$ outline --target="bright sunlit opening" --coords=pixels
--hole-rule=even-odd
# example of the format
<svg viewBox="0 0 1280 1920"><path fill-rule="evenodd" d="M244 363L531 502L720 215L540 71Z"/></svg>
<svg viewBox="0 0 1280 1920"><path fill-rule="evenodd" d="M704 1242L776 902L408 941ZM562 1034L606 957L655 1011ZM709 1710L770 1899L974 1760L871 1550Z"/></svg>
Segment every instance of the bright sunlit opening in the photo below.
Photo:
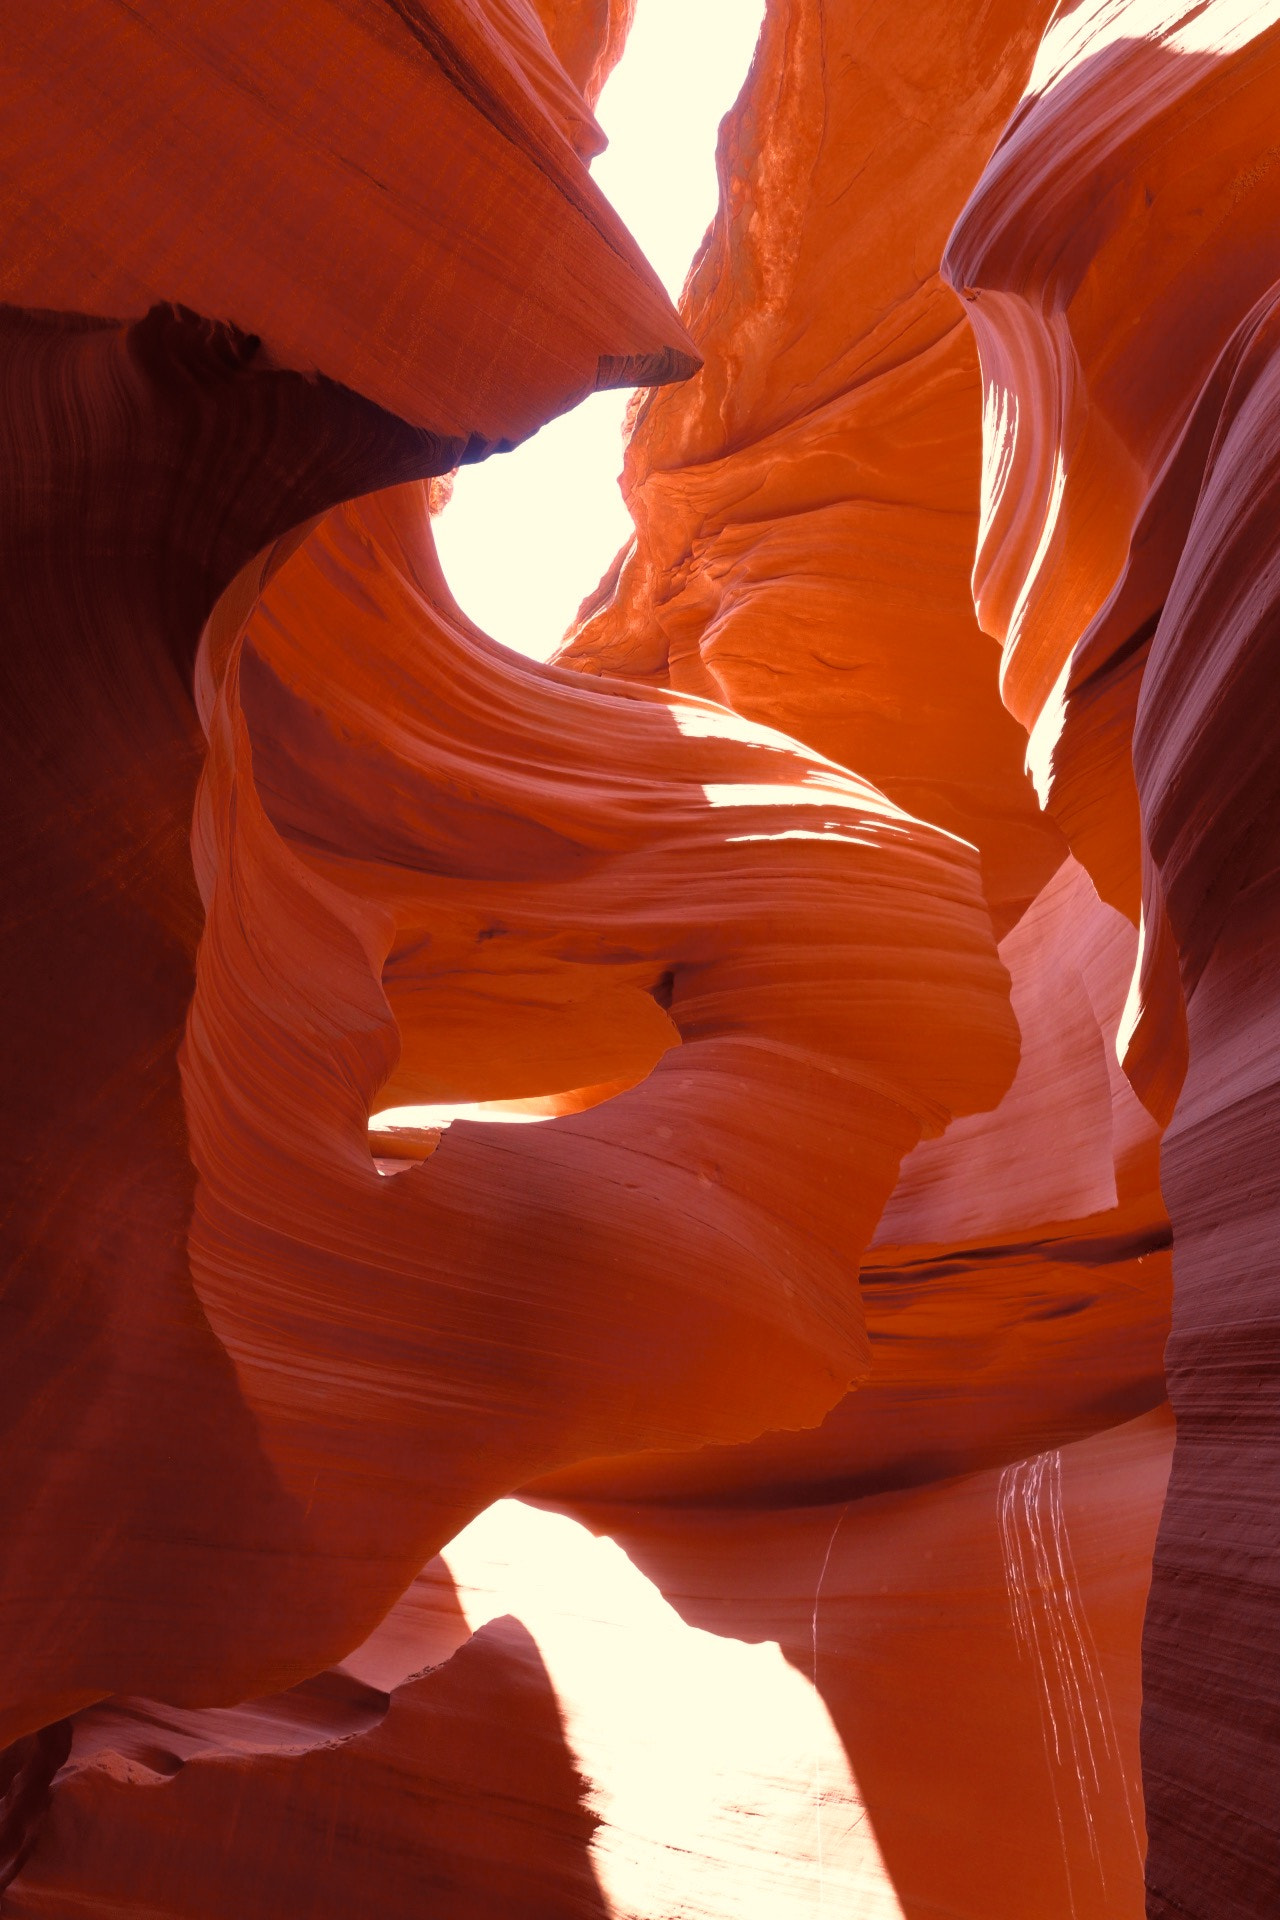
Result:
<svg viewBox="0 0 1280 1920"><path fill-rule="evenodd" d="M618 485L627 392L595 394L517 449L459 473L451 501L435 522L439 552L451 590L472 620L500 642L535 659L547 659L558 645L579 607L633 531ZM640 0L624 56L602 93L596 114L611 144L593 165L593 173L675 299L718 202L714 152L719 122L738 94L748 68L763 14L763 0Z"/></svg>
<svg viewBox="0 0 1280 1920"><path fill-rule="evenodd" d="M459 1605L473 1633L495 1618L512 1615L534 1638L551 1682L571 1755L588 1779L601 1824L592 1842L593 1865L611 1914L699 1916L699 1920L903 1920L837 1728L822 1697L772 1640L751 1644L689 1625L618 1545L571 1518L504 1499L480 1515L444 1550ZM750 1860L750 1872L725 1871L727 1861Z"/></svg>

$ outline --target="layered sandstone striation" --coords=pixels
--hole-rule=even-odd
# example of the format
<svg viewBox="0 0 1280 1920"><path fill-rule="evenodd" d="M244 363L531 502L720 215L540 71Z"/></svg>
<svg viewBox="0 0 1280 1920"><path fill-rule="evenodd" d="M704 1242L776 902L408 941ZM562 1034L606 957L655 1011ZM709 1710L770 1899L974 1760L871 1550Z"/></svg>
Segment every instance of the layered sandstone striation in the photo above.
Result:
<svg viewBox="0 0 1280 1920"><path fill-rule="evenodd" d="M325 1663L295 1652L292 1619L301 1590L329 1658L356 1640L308 1545L307 1507L278 1481L233 1366L193 1292L190 1232L197 1182L178 1056L191 1014L204 918L190 848L204 745L192 687L197 643L217 598L266 544L341 499L453 465L523 433L600 381L689 367L693 348L649 269L597 193L563 129L569 84L523 11L520 44L449 11L424 35L376 7L245 18L193 8L140 13L108 4L34 13L8 36L6 307L1 335L11 441L4 486L6 892L3 975L13 1008L5 1115L6 1416L3 1730L12 1739L51 1724L84 1700L125 1686L230 1701ZM377 274L352 273L359 234L434 290L413 298L439 332L430 355L400 335L390 307L369 333ZM393 77L446 107L458 146L447 162L424 120L373 106ZM544 276L512 343L515 289L552 246L592 272ZM478 150L475 205L445 191L468 140ZM493 279L486 301L443 292L468 261ZM379 176L404 180L393 200L376 186Z"/></svg>
<svg viewBox="0 0 1280 1920"><path fill-rule="evenodd" d="M359 1674L371 1726L330 1718L330 1743L310 1747L271 1701L251 1728L231 1713L181 1717L144 1702L121 1702L81 1715L39 1861L13 1886L17 1916L117 1915L139 1900L164 1917L266 1919L288 1901L335 1920L377 1888L381 1912L420 1914L425 1890L439 1912L495 1920L503 1913L808 1920L821 1907L891 1919L949 1903L962 1912L1068 1913L1064 1866L1077 1913L1140 1909L1142 1810L1135 1794L1138 1672L1133 1655L1169 1450L1168 1414L1160 1413L1009 1467L843 1504L712 1510L630 1505L592 1508L577 1519L502 1501L454 1540L390 1617L381 1637L346 1662L348 1697ZM992 1843L993 1793L1010 1837ZM1045 1578L1062 1554L1071 1584Z"/></svg>
<svg viewBox="0 0 1280 1920"><path fill-rule="evenodd" d="M984 622L1003 640L1005 697L1028 726L1046 800L1104 893L1142 923L1142 956L1124 1036L1129 1074L1166 1130L1161 1173L1175 1245L1173 1327L1165 1364L1179 1438L1156 1554L1145 1641L1144 1771L1151 1836L1148 1878L1152 1914L1256 1915L1280 1898L1272 1776L1280 1673L1275 1661L1277 1432L1263 1409L1275 1379L1274 1180L1267 1136L1276 1079L1271 946L1275 904L1274 641L1274 226L1280 199L1274 140L1280 37L1272 8L1218 4L1199 8L1078 7L1045 38L1027 101L998 149L949 246L948 271L965 293L990 386L983 534L974 583Z"/></svg>
<svg viewBox="0 0 1280 1920"><path fill-rule="evenodd" d="M622 485L637 526L635 546L582 612L563 658L583 670L641 678L722 701L865 773L898 803L978 845L999 933L1007 929L1061 859L1062 840L1041 814L1022 766L1024 739L992 690L992 645L977 625L969 592L982 448L979 366L962 307L937 270L948 233L1018 95L1049 7L983 6L975 19L932 8L927 22L890 5L834 10L806 1L769 8L749 87L721 130L722 207L691 273L683 308L705 362L689 383L647 396L627 453Z"/></svg>
<svg viewBox="0 0 1280 1920"><path fill-rule="evenodd" d="M6 561L4 977L14 1015L6 1116L4 1557L0 1578L0 1906L32 1920L273 1920L281 1914L808 1920L821 1911L976 1920L1254 1920L1277 1905L1274 1215L1275 600L1279 27L1260 0L849 8L770 0L752 72L720 136L721 203L676 313L586 169L602 138L591 108L627 37L629 0L329 0L302 10L58 0L7 36L1 343L12 447L0 503ZM622 483L637 530L549 668L507 654L455 604L434 554L429 478L508 447L599 385L639 386ZM459 1105L538 1124L429 1119Z"/></svg>

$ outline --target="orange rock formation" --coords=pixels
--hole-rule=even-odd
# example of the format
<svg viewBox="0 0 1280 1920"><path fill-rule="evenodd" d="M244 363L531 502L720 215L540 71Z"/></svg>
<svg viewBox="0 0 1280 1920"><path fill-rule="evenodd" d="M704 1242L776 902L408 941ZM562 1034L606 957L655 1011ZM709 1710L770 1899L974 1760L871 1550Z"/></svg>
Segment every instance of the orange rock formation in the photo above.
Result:
<svg viewBox="0 0 1280 1920"><path fill-rule="evenodd" d="M676 313L586 169L602 140L590 108L626 40L629 0L323 0L302 10L57 0L8 34L0 332L12 451L0 496L10 627L4 658L8 881L0 930L13 1033L6 1114L4 1555L0 1572L0 1911L50 1920L634 1916L966 1915L966 1920L1260 1920L1278 1905L1276 1747L1275 1107L1277 351L1274 247L1280 25L1261 0L853 8L770 0L752 73L721 134L721 205ZM507 447L599 385L640 385L623 482L637 531L549 668L520 661L479 633L449 594L432 545L428 478ZM524 1126L402 1124L397 1110L488 1102L548 1117Z"/></svg>

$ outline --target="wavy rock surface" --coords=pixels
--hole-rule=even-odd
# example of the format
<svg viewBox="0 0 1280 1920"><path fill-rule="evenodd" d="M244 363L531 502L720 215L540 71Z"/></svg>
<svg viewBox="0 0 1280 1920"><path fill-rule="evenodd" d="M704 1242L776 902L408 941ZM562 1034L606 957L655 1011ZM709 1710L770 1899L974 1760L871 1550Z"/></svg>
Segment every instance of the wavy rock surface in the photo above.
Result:
<svg viewBox="0 0 1280 1920"><path fill-rule="evenodd" d="M7 1117L5 1554L0 1591L0 1878L5 1911L55 1920L267 1920L285 1912L799 1920L829 1908L896 1920L1132 1920L1148 1915L1250 1920L1277 1907L1275 1327L1274 652L1280 365L1274 249L1280 26L1261 1L852 9L776 0L720 151L722 205L676 315L584 167L601 142L590 106L626 39L629 0L331 0L302 11L60 0L9 35L0 156L8 228L0 354L16 453L0 494L13 644L6 646L4 981L20 1017ZM597 386L693 376L638 403L624 477L637 539L585 606L559 666L531 667L485 639L453 602L435 559L424 478L511 444ZM412 1109L484 1105L539 1125L433 1124Z"/></svg>
<svg viewBox="0 0 1280 1920"><path fill-rule="evenodd" d="M1280 1340L1274 1249L1280 1210L1273 1145L1280 1081L1274 948L1280 906L1273 706L1277 672L1277 423L1280 400L1280 342L1274 304L1262 315L1224 409L1194 518L1152 644L1138 709L1135 762L1152 865L1158 872L1187 1008L1187 1073L1165 1143L1163 1178L1176 1237L1175 1310L1166 1367L1179 1425L1177 1469L1162 1525L1147 1632L1147 1765L1152 1801L1154 1911L1247 1914L1280 1896L1280 1815L1266 1781L1273 1772L1280 1679L1275 1643L1280 1436L1275 1396Z"/></svg>
<svg viewBox="0 0 1280 1920"><path fill-rule="evenodd" d="M634 17L636 0L532 0L533 10L540 21L556 59L585 100L593 107L607 78L620 59Z"/></svg>
<svg viewBox="0 0 1280 1920"><path fill-rule="evenodd" d="M15 1733L38 1727L99 1687L83 1676L104 1645L149 1644L162 1622L207 1618L224 1641L239 1632L226 1613L244 1517L284 1565L297 1528L266 1467L225 1356L201 1316L187 1276L186 1236L194 1188L177 1066L202 918L190 857L191 817L203 748L189 681L199 628L218 593L263 539L351 487L440 464L440 445L332 384L262 367L252 341L178 310L160 309L130 328L11 316L3 335L10 418L25 423L5 486L3 529L10 622L4 656L6 879L2 935L5 989L23 1017L11 1029L5 1114L5 1404L8 1425L3 1564L4 1723ZM190 1542L194 1506L207 1554Z"/></svg>
<svg viewBox="0 0 1280 1920"><path fill-rule="evenodd" d="M170 1783L140 1784L117 1764L83 1768L64 1784L46 1833L43 1854L57 1865L25 1875L8 1902L14 1915L58 1915L67 1920L147 1911L158 1916L276 1916L285 1911L349 1915L374 1898L381 1915L421 1915L424 1901L445 1920L497 1920L505 1914L608 1920L587 1849L596 1820L583 1801L583 1784L565 1750L559 1708L537 1648L521 1624L508 1618L482 1630L437 1673L399 1687L369 1730L300 1754L296 1749L245 1757L243 1750L188 1760Z"/></svg>
<svg viewBox="0 0 1280 1920"><path fill-rule="evenodd" d="M1002 947L1021 1036L1020 1069L995 1110L963 1120L909 1154L862 1263L862 1293L871 1354L871 1374L814 1430L765 1436L745 1446L586 1465L539 1483L539 1490L560 1498L625 1497L704 1502L851 1498L1017 1459L1153 1408L1164 1399L1163 1351L1169 1314L1169 1228L1158 1185L1159 1132L1120 1072L1115 1045L1137 943L1124 918L1099 902L1082 870L1068 859Z"/></svg>
<svg viewBox="0 0 1280 1920"><path fill-rule="evenodd" d="M165 1391L208 1412L211 1370L254 1443L246 1465L224 1465L203 1532L140 1547L169 1555L159 1624L118 1610L137 1601L126 1534L116 1588L93 1580L74 1646L48 1639L37 1579L45 1535L17 1532L31 1558L8 1643L37 1718L78 1692L129 1691L188 1701L238 1697L315 1671L360 1639L435 1547L486 1501L561 1457L674 1440L724 1439L819 1415L866 1362L851 1272L906 1150L955 1111L997 1096L1012 1069L1014 1033L968 850L907 819L859 782L714 709L522 667L441 608L424 497L414 490L333 516L294 551L290 540L236 583L209 629L196 680L211 746L193 837L206 917L182 1062L186 1126L196 1183L167 1298L133 1301L134 1325L103 1328L100 1361L117 1387L94 1404L95 1443L56 1488L70 1518L100 1476L134 1460L160 1410L130 1378L152 1366L186 1266L219 1348L168 1350ZM498 1142L463 1126L428 1165L385 1180L369 1151L372 1106L625 1087L645 1083L609 1106ZM161 1464L169 1497L189 1503L206 1473L170 1445ZM147 1478L128 1466L141 1527L156 1534ZM794 1146L772 1146L767 1187L759 1163L781 1113Z"/></svg>
<svg viewBox="0 0 1280 1920"><path fill-rule="evenodd" d="M974 348L961 307L936 270L947 233L1017 97L1046 7L985 6L963 19L947 7L831 9L807 0L769 7L749 86L721 132L722 206L688 285L683 308L706 364L687 385L648 398L627 452L623 485L637 528L635 545L584 608L563 660L584 670L646 679L723 701L865 774L900 805L976 843L999 931L1016 919L1061 858L1061 839L1040 814L1022 766L1023 741L994 689L991 645L976 624L969 592L981 451L981 392Z"/></svg>
<svg viewBox="0 0 1280 1920"><path fill-rule="evenodd" d="M281 1483L306 1505L318 1552L349 1592L357 1639L462 1519L560 1456L746 1436L765 1425L809 1423L867 1363L851 1272L908 1148L959 1109L998 1097L1013 1065L1014 1033L969 850L908 820L862 784L721 711L654 692L598 687L514 661L449 613L421 492L406 490L333 515L267 575L247 620L211 626L199 685L212 745L194 841L208 917L183 1063L198 1188L190 1237L193 1281ZM544 1125L502 1131L457 1124L427 1162L386 1180L371 1160L367 1115L376 1104L556 1096L581 1106L584 1088L618 1096Z"/></svg>
<svg viewBox="0 0 1280 1920"><path fill-rule="evenodd" d="M1168 1415L1159 1414L1018 1465L874 1500L747 1513L596 1509L587 1518L612 1538L594 1541L581 1523L504 1501L467 1529L417 1583L412 1629L403 1605L398 1665L382 1656L385 1716L377 1726L291 1761L231 1744L179 1757L171 1734L142 1759L124 1710L98 1710L93 1750L81 1732L41 1852L13 1891L13 1914L103 1920L145 1904L158 1920L274 1915L288 1899L321 1920L349 1912L378 1860L380 1912L419 1914L425 1888L444 1915L632 1915L637 1920L806 1920L821 1907L891 1920L935 1909L1029 1920L1134 1911L1141 1879L1141 1805L1133 1796L1138 1722L1137 1643L1170 1442ZM419 1679L398 1678L405 1661L437 1660L462 1640L464 1651ZM1000 1807L1005 1844L988 1842L992 1804ZM235 1821L237 1848L217 1844Z"/></svg>
<svg viewBox="0 0 1280 1920"><path fill-rule="evenodd" d="M1036 761L1046 771L1061 721L1062 679L1069 666L1116 673L1119 712L1127 658L1112 658L1153 612L1135 606L1110 647L1076 645L1118 581L1144 504L1177 445L1235 327L1275 276L1267 241L1280 201L1271 125L1279 51L1272 8L1246 0L1216 0L1207 7L1095 2L1066 12L1045 35L1025 96L952 235L944 266L965 297L987 384L982 526L974 583L980 619L1005 646L1002 688L1010 707L1036 734ZM1182 463L1181 488L1196 487L1203 447ZM1133 811L1119 808L1114 823L1132 836ZM1136 888L1119 904L1136 913Z"/></svg>
<svg viewBox="0 0 1280 1920"><path fill-rule="evenodd" d="M1272 7L1221 4L1191 8L1074 8L1045 40L1031 88L952 239L947 268L966 294L990 389L977 595L985 624L1005 641L1005 695L1028 724L1046 798L1107 897L1143 921L1142 961L1126 1023L1126 1066L1148 1105L1170 1121L1161 1166L1174 1243L1173 1330L1166 1361L1179 1438L1157 1551L1146 1633L1144 1763L1150 1831L1149 1913L1253 1917L1280 1901L1280 1836L1273 1782L1280 1667L1275 1660L1278 1432L1268 1401L1275 1375L1277 1209L1269 1135L1277 1079L1275 983L1266 961L1275 922L1274 632L1276 351L1273 231L1278 201L1274 118L1280 82L1280 30Z"/></svg>
<svg viewBox="0 0 1280 1920"><path fill-rule="evenodd" d="M195 683L211 746L193 837L206 915L182 1069L196 1196L186 1240L195 1292L233 1367L237 1410L249 1416L271 1501L226 1481L185 1544L196 1592L173 1590L130 1628L87 1580L75 1642L27 1642L22 1681L180 1702L231 1701L317 1670L372 1628L433 1547L497 1493L566 1456L734 1436L819 1415L867 1362L852 1270L908 1147L959 1109L997 1099L1013 1068L1015 1034L970 850L903 815L859 781L721 710L659 692L605 687L514 661L465 625L438 579L423 491L407 488L328 516L306 539L284 541L234 582L206 632ZM377 1102L552 1094L579 1106L598 1089L618 1098L495 1142L490 1129L459 1125L421 1166L368 1117ZM266 1738L296 1756L301 1706L259 1706L221 1723L237 1752ZM130 1711L189 1759L190 1716L151 1706ZM127 1401L98 1444L100 1471L132 1440L140 1410ZM167 1385L179 1403L208 1398L198 1367L169 1358ZM124 1598L148 1568L120 1555ZM187 1502L214 1490L188 1467Z"/></svg>
<svg viewBox="0 0 1280 1920"><path fill-rule="evenodd" d="M259 336L273 363L327 374L413 424L463 442L515 441L595 388L687 373L696 364L657 279L581 164L603 139L526 0L412 0L391 8L370 0L319 0L303 12L237 0L213 10L194 1L59 0L16 21L6 38L0 167L5 182L8 237L0 298L35 308L133 319L158 302L177 302Z"/></svg>
<svg viewBox="0 0 1280 1920"><path fill-rule="evenodd" d="M572 94L531 14L497 8L488 24L447 7L429 20L431 47L378 8L244 16L190 8L143 14L104 1L34 13L6 36L5 293L0 349L12 439L0 506L7 589L3 770L6 816L2 975L14 1009L5 1110L6 1542L0 1585L6 1736L45 1726L90 1695L124 1685L156 1693L202 1642L188 1676L198 1694L257 1691L256 1619L283 1638L287 1597L308 1581L305 1515L276 1479L229 1362L191 1290L187 1237L196 1186L176 1058L193 995L202 917L189 840L203 747L190 679L199 632L219 594L263 545L341 498L451 466L484 443L513 440L600 380L688 364L688 337L566 141L556 100ZM520 278L522 255L551 246L573 256L574 274L542 274L537 294L548 356L511 350L511 281L464 321L455 297L417 305L453 331L433 359L385 313L370 334L371 294L391 274L427 272L438 290L482 257ZM440 145L416 116L369 112L381 82L426 90L458 137L446 191ZM390 202L375 183L401 168L415 198ZM357 237L379 250L377 273L352 277ZM480 108L502 87L514 104L500 126ZM374 404L375 390L429 426L411 425ZM187 111L193 86L209 104L206 122ZM311 82L284 53L313 60Z"/></svg>

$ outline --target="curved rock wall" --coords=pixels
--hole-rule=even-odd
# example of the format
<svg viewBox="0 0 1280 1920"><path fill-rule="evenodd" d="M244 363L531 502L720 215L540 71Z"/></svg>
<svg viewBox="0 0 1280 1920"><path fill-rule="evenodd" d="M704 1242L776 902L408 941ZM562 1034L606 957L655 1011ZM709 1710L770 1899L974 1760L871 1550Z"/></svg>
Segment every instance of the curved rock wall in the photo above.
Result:
<svg viewBox="0 0 1280 1920"><path fill-rule="evenodd" d="M631 24L629 0L332 0L301 10L56 0L7 36L1 349L12 453L0 493L6 567L4 979L14 1013L6 1126L4 1561L0 1572L0 1902L16 1916L222 1920L301 1914L809 1920L822 1912L977 1920L1253 1919L1277 1906L1273 1158L1274 725L1278 23L1262 0L850 8L771 0L751 76L720 137L721 204L676 313L585 169L601 138L590 109ZM637 531L550 668L519 661L475 630L439 572L426 479L508 446L597 386L640 382L623 482ZM540 1124L406 1124L404 1108L488 1104Z"/></svg>
<svg viewBox="0 0 1280 1920"><path fill-rule="evenodd" d="M1274 8L1221 5L1190 9L1077 8L1045 39L1029 98L997 150L950 244L947 269L966 297L990 386L983 539L974 583L983 619L1005 642L1005 696L1028 723L1047 801L1104 894L1142 920L1142 962L1124 1035L1133 1083L1167 1126L1161 1175L1174 1235L1174 1313L1166 1366L1179 1437L1156 1555L1144 1644L1144 1773L1151 1830L1150 1913L1244 1916L1271 1910L1280 1894L1273 1774L1280 1672L1275 1660L1277 1433L1264 1408L1274 1382L1276 1201L1266 1121L1275 1097L1274 992L1267 960L1275 902L1274 645L1274 227L1280 202L1274 135L1280 44Z"/></svg>
<svg viewBox="0 0 1280 1920"><path fill-rule="evenodd" d="M191 864L192 820L204 749L192 686L201 626L239 571L280 534L353 494L434 473L519 436L599 382L692 365L692 347L651 272L596 192L564 133L563 99L576 98L530 14L511 11L520 33L459 8L403 17L362 5L296 15L65 5L31 15L6 36L6 282L1 338L11 443L0 514L6 573L4 981L12 1008L5 1118L6 1551L0 1577L6 1737L41 1727L95 1694L154 1681L198 1697L243 1697L284 1663L295 1676L290 1596L312 1584L315 1631L328 1642L348 1631L309 1547L305 1506L279 1481L227 1354L192 1291L189 1230L198 1189L178 1056L191 1011L204 915ZM380 275L420 274L433 296L407 295L439 337L407 339L362 274L356 240L378 247ZM531 252L571 254L580 271L542 277L516 352L510 308ZM441 105L436 123L370 105L390 80ZM449 277L473 269L497 275L485 307ZM449 186L475 147L474 196ZM404 181L391 206L378 178ZM495 122L492 95L518 103Z"/></svg>
<svg viewBox="0 0 1280 1920"><path fill-rule="evenodd" d="M833 8L798 0L769 8L749 87L721 130L722 208L695 265L683 306L705 364L688 384L648 396L626 455L623 487L638 528L635 547L582 613L563 659L585 671L626 674L711 697L789 733L872 779L898 803L978 845L999 933L1017 918L1062 856L1062 840L1041 814L1022 766L1024 741L993 687L991 642L978 630L969 593L981 458L981 391L974 345L960 305L936 269L949 229L1019 93L1047 8L986 4L964 18L949 8Z"/></svg>

